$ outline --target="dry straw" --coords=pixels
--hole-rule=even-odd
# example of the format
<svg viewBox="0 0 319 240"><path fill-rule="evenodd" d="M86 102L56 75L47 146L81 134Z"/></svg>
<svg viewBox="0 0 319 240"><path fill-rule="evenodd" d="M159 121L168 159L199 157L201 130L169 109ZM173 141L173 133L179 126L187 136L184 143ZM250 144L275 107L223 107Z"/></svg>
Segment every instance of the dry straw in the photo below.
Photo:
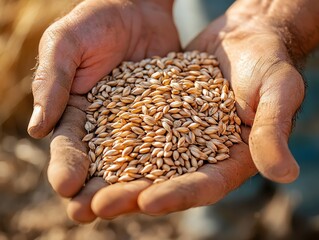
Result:
<svg viewBox="0 0 319 240"><path fill-rule="evenodd" d="M88 143L90 160L89 177L96 176L103 177L108 183L125 182L141 178L153 179L155 184L186 173L194 172L205 163L215 163L229 158L229 147L241 141L240 119L236 114L234 93L229 89L229 82L222 76L217 59L212 55L195 51L182 53L169 53L165 58L155 57L136 62L124 62L109 75L102 79L87 95L88 100L91 104L87 110L87 120L85 127L88 133L82 140Z"/></svg>

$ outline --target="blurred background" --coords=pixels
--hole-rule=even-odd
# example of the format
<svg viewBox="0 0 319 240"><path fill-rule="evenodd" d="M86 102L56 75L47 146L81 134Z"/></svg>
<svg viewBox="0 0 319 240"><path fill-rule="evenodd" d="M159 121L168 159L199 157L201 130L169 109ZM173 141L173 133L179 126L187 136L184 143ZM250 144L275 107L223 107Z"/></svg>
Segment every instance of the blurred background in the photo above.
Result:
<svg viewBox="0 0 319 240"><path fill-rule="evenodd" d="M149 240L183 239L187 240L230 239L246 240L269 239L319 239L319 159L319 77L319 51L314 52L309 59L304 74L308 84L307 95L293 134L290 140L290 146L301 167L301 175L297 181L288 185L277 185L256 176L216 205L194 209L157 218L139 215L126 216L110 221L99 220L87 225L77 225L69 220L65 213L65 201L55 195L47 182L46 172L49 156L49 139L33 140L28 137L26 129L32 109L31 81L37 54L37 46L42 33L50 23L70 10L76 1L58 0L0 0L0 170L0 240L26 240L30 239L47 240L77 239L116 240L120 239ZM213 19L224 12L233 1L189 0L176 0L175 16L182 40L184 45L205 27Z"/></svg>

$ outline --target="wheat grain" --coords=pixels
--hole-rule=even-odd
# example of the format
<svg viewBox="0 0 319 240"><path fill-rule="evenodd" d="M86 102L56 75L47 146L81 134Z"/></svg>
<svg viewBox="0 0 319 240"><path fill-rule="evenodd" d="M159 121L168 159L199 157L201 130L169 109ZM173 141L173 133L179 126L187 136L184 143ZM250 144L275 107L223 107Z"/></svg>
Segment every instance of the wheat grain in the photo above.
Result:
<svg viewBox="0 0 319 240"><path fill-rule="evenodd" d="M170 53L164 58L156 57L145 59L137 63L129 62L124 62L97 83L87 95L87 99L91 103L87 110L87 121L84 127L87 133L82 140L88 143L89 150L88 154L91 162L88 174L88 178L95 176L103 177L105 181L111 184L130 181L144 177L158 183L186 173L193 173L204 164L215 163L229 158L229 148L234 144L241 142L240 118L236 114L234 93L230 89L228 80L224 79L219 68L217 59L212 55L194 51L182 53Z"/></svg>

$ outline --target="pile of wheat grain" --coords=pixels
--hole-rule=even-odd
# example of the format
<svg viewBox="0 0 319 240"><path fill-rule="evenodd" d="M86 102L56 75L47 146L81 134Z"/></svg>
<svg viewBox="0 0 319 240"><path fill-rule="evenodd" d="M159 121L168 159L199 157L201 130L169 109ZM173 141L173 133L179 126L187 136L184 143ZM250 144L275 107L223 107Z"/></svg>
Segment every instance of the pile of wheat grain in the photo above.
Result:
<svg viewBox="0 0 319 240"><path fill-rule="evenodd" d="M229 158L229 147L241 141L240 119L236 114L234 93L229 89L229 82L223 77L218 65L217 59L212 55L194 51L182 53L170 53L164 58L156 57L145 59L139 62L124 62L109 75L102 79L87 95L88 101L92 103L87 110L87 120L85 127L88 133L82 140L88 142L91 163L88 176L102 176L108 183L125 182L144 177L157 183L187 173L193 172L206 163L215 163Z"/></svg>

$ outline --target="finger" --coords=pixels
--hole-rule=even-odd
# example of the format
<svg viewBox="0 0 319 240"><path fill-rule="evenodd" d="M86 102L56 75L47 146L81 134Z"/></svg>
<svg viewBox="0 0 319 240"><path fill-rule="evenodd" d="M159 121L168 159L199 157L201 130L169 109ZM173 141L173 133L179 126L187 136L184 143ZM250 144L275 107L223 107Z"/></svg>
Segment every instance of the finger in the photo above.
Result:
<svg viewBox="0 0 319 240"><path fill-rule="evenodd" d="M84 126L86 119L86 114L81 110L72 106L68 106L62 118L53 135L50 146L51 150L51 157L48 169L48 178L50 183L55 191L64 197L72 197L80 190L84 183L86 178L90 161L87 154L87 146L82 140L85 134Z"/></svg>
<svg viewBox="0 0 319 240"><path fill-rule="evenodd" d="M292 125L292 120L303 100L304 94L304 84L301 76L294 68L287 64L280 64L278 68L267 80L263 85L261 92L261 97L257 109L249 141L252 157L259 171L266 177L274 181L285 183L291 182L297 178L299 174L299 167L290 151L288 147L288 138L290 134Z"/></svg>
<svg viewBox="0 0 319 240"><path fill-rule="evenodd" d="M58 22L53 25L43 34L39 47L39 59L38 65L32 85L32 90L34 98L34 109L28 127L28 131L31 136L35 138L41 138L47 135L52 130L64 111L68 100L73 79L77 68L79 64L81 51L78 43L71 33L65 30L65 26Z"/></svg>
<svg viewBox="0 0 319 240"><path fill-rule="evenodd" d="M246 144L240 142L240 144L233 146L230 151L233 157L217 164L207 164L203 166L196 172L180 176L159 184L153 185L141 193L138 199L139 206L142 212L152 215L160 215L183 210L193 207L202 206L214 203L221 199L227 194L242 184L245 180L254 175L257 171L252 161Z"/></svg>
<svg viewBox="0 0 319 240"><path fill-rule="evenodd" d="M185 47L185 51L191 51L196 50L201 52L205 52L207 51L206 46L207 48L207 39L205 37L206 33L203 31L197 36ZM209 41L211 41L210 39Z"/></svg>
<svg viewBox="0 0 319 240"><path fill-rule="evenodd" d="M69 217L73 220L80 223L87 223L91 222L96 219L96 215L93 212L91 208L91 202L96 192L102 188L106 187L107 183L102 179L104 178L97 177L91 179L74 198L72 198L68 205L67 212Z"/></svg>
<svg viewBox="0 0 319 240"><path fill-rule="evenodd" d="M92 209L95 215L102 218L107 219L113 218L118 216L122 214L130 213L139 211L139 208L137 204L138 195L146 188L151 185L151 181L145 179L136 180L131 182L123 183L118 183L104 188L97 192L92 201Z"/></svg>

